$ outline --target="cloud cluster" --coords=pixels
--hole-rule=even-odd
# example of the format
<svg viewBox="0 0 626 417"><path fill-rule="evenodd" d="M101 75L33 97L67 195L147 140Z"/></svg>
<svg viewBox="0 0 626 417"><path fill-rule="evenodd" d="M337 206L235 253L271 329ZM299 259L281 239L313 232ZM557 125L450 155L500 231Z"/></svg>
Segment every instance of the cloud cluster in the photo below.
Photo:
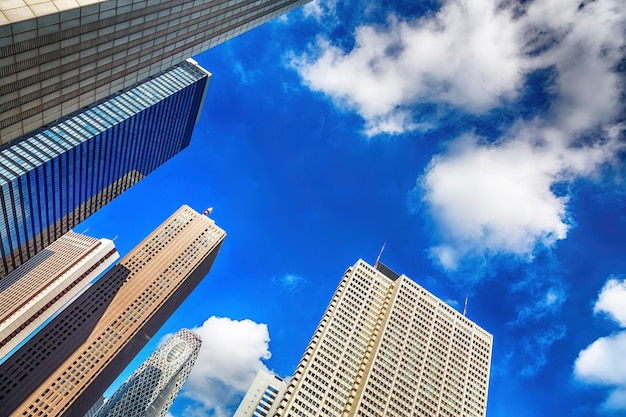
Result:
<svg viewBox="0 0 626 417"><path fill-rule="evenodd" d="M580 3L567 0L537 0L520 6L515 2L449 0L437 12L412 21L390 16L386 26L362 25L355 30L353 47L348 51L324 37L319 38L308 54L293 59L292 63L307 86L328 96L340 107L360 114L365 121L366 135L395 134L436 126L437 120L417 114L420 104L427 103L438 107L437 114L453 108L480 115L504 103L512 104L525 84L527 75L536 70L549 70L555 74L551 87L552 101L544 112L529 120L519 119L500 138L480 138L469 132L451 143L446 150L432 159L415 190L436 222L439 240L431 249L432 258L446 270L455 270L467 258L485 258L499 254L512 254L529 261L537 248L550 247L566 236L572 224L568 210L568 194L555 192L555 188L579 178L593 176L602 165L612 161L621 144L618 139L625 127L615 122L622 109L623 75L616 70L624 55L624 34L626 30L626 11L619 0Z"/></svg>
<svg viewBox="0 0 626 417"><path fill-rule="evenodd" d="M567 210L568 194L555 192L555 188L580 178L593 176L603 164L610 163L623 145L618 139L624 127L614 122L622 110L620 99L624 86L622 76L614 71L623 56L623 34L626 29L626 15L617 2L587 3L582 7L572 3L536 1L529 6L524 15L510 24L517 29L518 50L524 52L523 66L527 68L555 68L556 74L554 89L555 97L547 113L528 121L518 121L501 137L490 143L470 135L458 139L448 147L447 151L433 158L417 186L440 232L440 242L431 249L432 258L445 269L454 271L465 257L489 257L496 254L512 254L529 261L537 248L551 247L559 240L565 238L573 223Z"/></svg>
<svg viewBox="0 0 626 417"><path fill-rule="evenodd" d="M196 363L181 394L194 402L185 409L185 415L201 417L209 416L224 417L232 415L239 401L260 369L267 369L262 361L271 357L268 345L270 339L266 324L259 324L247 319L240 321L212 316L199 327L191 329L202 338L202 346Z"/></svg>
<svg viewBox="0 0 626 417"><path fill-rule="evenodd" d="M574 375L580 382L610 386L612 390L603 405L604 409L612 411L626 410L626 346L626 296L626 279L614 278L609 279L600 292L594 307L594 313L603 313L614 320L623 330L611 335L599 338L579 353L574 365Z"/></svg>

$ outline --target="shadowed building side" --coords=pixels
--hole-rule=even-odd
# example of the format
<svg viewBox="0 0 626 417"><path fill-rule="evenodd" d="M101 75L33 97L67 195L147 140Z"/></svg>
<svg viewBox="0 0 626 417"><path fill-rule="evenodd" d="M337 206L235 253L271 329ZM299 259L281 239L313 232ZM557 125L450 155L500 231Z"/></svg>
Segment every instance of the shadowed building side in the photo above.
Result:
<svg viewBox="0 0 626 417"><path fill-rule="evenodd" d="M154 231L49 324L0 366L0 407L15 416L75 416L85 414L108 387L205 276L209 271L226 234L210 219L184 205Z"/></svg>
<svg viewBox="0 0 626 417"><path fill-rule="evenodd" d="M64 305L74 297L118 259L119 255L112 241L107 239L98 239L75 233L70 231L27 262L0 281L0 360L13 349L25 340L30 334L51 317Z"/></svg>

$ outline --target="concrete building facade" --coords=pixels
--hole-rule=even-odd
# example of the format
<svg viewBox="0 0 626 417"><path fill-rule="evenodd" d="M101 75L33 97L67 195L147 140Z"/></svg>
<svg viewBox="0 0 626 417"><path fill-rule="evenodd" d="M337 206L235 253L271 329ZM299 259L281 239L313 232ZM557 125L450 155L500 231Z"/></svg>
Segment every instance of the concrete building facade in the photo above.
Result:
<svg viewBox="0 0 626 417"><path fill-rule="evenodd" d="M202 342L198 335L187 329L182 329L170 337L153 352L142 364L116 391L94 417L127 417L131 416L152 417L165 417L168 411L188 377L198 356Z"/></svg>
<svg viewBox="0 0 626 417"><path fill-rule="evenodd" d="M260 370L249 388L237 409L233 417L261 417L272 416L277 408L282 397L288 385L279 377L264 370Z"/></svg>
<svg viewBox="0 0 626 417"><path fill-rule="evenodd" d="M95 105L36 130L0 150L0 278L12 271L171 158L188 145L208 87L210 74L190 59L132 88L110 97Z"/></svg>
<svg viewBox="0 0 626 417"><path fill-rule="evenodd" d="M5 143L155 75L193 56L302 5L309 0L45 0L7 0L0 3L0 144Z"/></svg>
<svg viewBox="0 0 626 417"><path fill-rule="evenodd" d="M88 285L118 259L119 255L112 241L107 239L97 239L70 231L27 262L0 281L0 360L23 341L36 329L56 313L59 309L82 291Z"/></svg>
<svg viewBox="0 0 626 417"><path fill-rule="evenodd" d="M492 336L404 275L398 275L379 262L374 268L360 259L355 265L347 270L310 342L275 415L289 417L302 416L423 417L485 417L492 344Z"/></svg>
<svg viewBox="0 0 626 417"><path fill-rule="evenodd" d="M106 389L206 275L209 271L226 235L211 219L184 205L152 232L103 276L10 357L0 367L0 407L7 415L24 416L83 416L100 397Z"/></svg>

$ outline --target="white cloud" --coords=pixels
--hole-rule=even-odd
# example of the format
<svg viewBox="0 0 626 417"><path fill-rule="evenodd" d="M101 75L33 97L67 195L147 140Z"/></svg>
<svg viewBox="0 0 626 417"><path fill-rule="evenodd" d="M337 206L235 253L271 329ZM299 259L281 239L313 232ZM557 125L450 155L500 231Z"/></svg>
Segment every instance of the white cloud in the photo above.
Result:
<svg viewBox="0 0 626 417"><path fill-rule="evenodd" d="M553 98L546 111L533 119L517 121L503 136L491 143L467 133L452 143L448 149L432 159L416 188L436 222L441 238L431 249L431 255L445 269L454 270L468 257L479 259L502 253L513 254L529 261L538 247L550 247L566 237L572 223L568 209L568 195L554 193L554 185L594 175L602 164L610 162L620 146L617 138L624 126L613 123L622 110L623 76L614 71L623 56L626 10L619 0L580 3L567 0L536 0L525 5L523 13L517 13L505 3L492 0L450 0L443 3L439 11L411 21L390 16L386 26L362 25L354 31L354 46L347 51L321 36L308 53L291 60L307 86L328 96L341 108L359 113L365 121L365 133L371 136L383 133L394 134L436 127L435 116L419 116L415 106L422 103L436 104L438 115L452 106L478 115L516 97L529 71L551 68L554 72Z"/></svg>
<svg viewBox="0 0 626 417"><path fill-rule="evenodd" d="M184 387L182 395L193 400L195 404L188 407L184 414L190 416L211 416L222 417L231 416L239 401L260 369L267 369L262 361L271 358L268 344L270 339L267 326L248 320L237 321L229 318L222 318L213 316L206 320L200 327L191 329L202 338L202 346L196 363Z"/></svg>
<svg viewBox="0 0 626 417"><path fill-rule="evenodd" d="M600 166L612 158L615 145L612 141L601 146L570 147L558 130L526 125L511 131L512 139L486 146L475 136L467 135L454 142L446 153L434 156L414 192L423 193L423 198L440 231L441 243L432 248L431 254L445 269L455 270L463 257L492 255L504 253L517 255L530 261L536 246L551 247L559 240L566 237L571 224L567 210L568 196L556 195L552 189L555 184L590 175ZM541 145L536 144L542 138Z"/></svg>
<svg viewBox="0 0 626 417"><path fill-rule="evenodd" d="M430 123L413 123L409 106L422 101L451 104L465 108L473 112L481 112L498 104L502 98L516 94L523 70L523 64L515 38L515 26L511 24L509 11L497 9L492 1L448 1L435 16L412 21L404 21L391 16L386 28L364 25L355 30L355 47L347 53L321 37L309 55L295 59L293 63L308 86L329 96L339 105L358 112L366 121L366 133L373 135L380 133L396 133L430 127Z"/></svg>
<svg viewBox="0 0 626 417"><path fill-rule="evenodd" d="M599 338L589 346L579 353L578 357L575 364L575 375L581 380L588 383L593 383L607 385L618 385L626 388L626 357L624 353L626 352L626 330L622 332L609 336Z"/></svg>
<svg viewBox="0 0 626 417"><path fill-rule="evenodd" d="M272 281L276 283L290 291L297 290L308 284L307 280L301 276L289 273L288 273L278 277L273 278Z"/></svg>
<svg viewBox="0 0 626 417"><path fill-rule="evenodd" d="M622 145L617 139L624 126L612 123L622 109L620 98L624 83L614 69L622 57L623 34L626 29L626 15L617 2L587 3L581 11L575 3L560 1L536 1L529 6L526 14L513 23L519 30L520 50L536 50L524 59L524 66L531 68L545 68L553 66L556 70L555 98L548 112L530 121L519 121L494 143L486 143L482 138L466 135L453 142L445 152L433 158L415 190L424 194L423 198L441 233L440 242L430 249L432 257L446 270L456 270L465 257L483 258L497 254L513 254L529 261L537 248L552 247L558 240L565 239L572 223L568 209L569 195L555 193L554 186L595 175L603 164L610 163Z"/></svg>
<svg viewBox="0 0 626 417"><path fill-rule="evenodd" d="M579 353L574 365L574 376L581 382L592 384L607 385L612 388L603 405L604 409L611 411L626 410L626 331L624 330L608 336L599 338ZM619 324L622 328L626 328L625 311L626 313L626 279L621 281L615 278L610 278L603 287L594 306L594 313L606 313Z"/></svg>
<svg viewBox="0 0 626 417"><path fill-rule="evenodd" d="M602 312L608 315L622 327L626 327L626 279L620 280L616 278L610 278L602 289L594 306L594 312L597 313Z"/></svg>
<svg viewBox="0 0 626 417"><path fill-rule="evenodd" d="M307 3L301 8L303 13L305 17L314 19L319 22L321 22L326 19L336 20L335 12L337 0L315 0Z"/></svg>
<svg viewBox="0 0 626 417"><path fill-rule="evenodd" d="M565 337L567 330L565 326L560 325L544 331L538 332L532 337L526 337L522 339L521 344L522 350L516 354L522 358L523 364L519 372L522 377L532 377L539 373L548 363L548 355L553 344Z"/></svg>
<svg viewBox="0 0 626 417"><path fill-rule="evenodd" d="M554 286L549 288L545 291L535 296L535 301L529 305L522 305L517 307L518 314L515 320L509 323L510 325L517 326L524 325L530 322L536 322L547 316L558 312L566 299L566 295L565 290L561 287Z"/></svg>

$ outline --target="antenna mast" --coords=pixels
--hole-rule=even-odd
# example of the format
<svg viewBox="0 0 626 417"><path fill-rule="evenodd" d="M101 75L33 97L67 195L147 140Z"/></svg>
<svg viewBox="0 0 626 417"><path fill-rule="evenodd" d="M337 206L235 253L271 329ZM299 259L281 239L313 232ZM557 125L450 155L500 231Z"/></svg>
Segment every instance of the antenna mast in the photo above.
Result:
<svg viewBox="0 0 626 417"><path fill-rule="evenodd" d="M379 262L386 245L387 242L385 241L378 255L375 263L374 268L376 268Z"/></svg>
<svg viewBox="0 0 626 417"><path fill-rule="evenodd" d="M466 296L464 306L463 315L466 316L468 300L468 293L466 293Z"/></svg>

